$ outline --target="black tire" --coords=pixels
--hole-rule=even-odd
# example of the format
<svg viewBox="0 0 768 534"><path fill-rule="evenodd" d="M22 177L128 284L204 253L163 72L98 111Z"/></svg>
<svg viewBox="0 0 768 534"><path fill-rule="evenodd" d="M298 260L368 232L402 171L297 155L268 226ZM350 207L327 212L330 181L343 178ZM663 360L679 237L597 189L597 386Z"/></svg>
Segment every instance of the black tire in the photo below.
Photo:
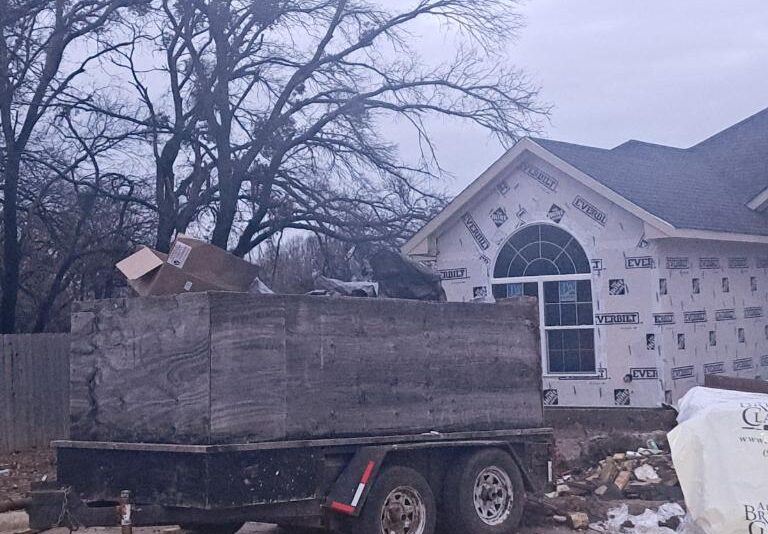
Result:
<svg viewBox="0 0 768 534"><path fill-rule="evenodd" d="M231 523L192 523L180 525L181 529L188 533L197 534L235 534L244 526L244 522L233 522Z"/></svg>
<svg viewBox="0 0 768 534"><path fill-rule="evenodd" d="M525 498L525 489L520 471L514 459L502 449L484 449L464 455L456 465L449 470L444 483L442 504L443 522L448 531L458 534L509 534L516 532L522 517Z"/></svg>
<svg viewBox="0 0 768 534"><path fill-rule="evenodd" d="M415 469L399 466L392 466L383 470L376 479L366 501L361 515L349 524L347 532L355 534L381 534L385 532L411 534L435 534L437 507L433 493L427 481ZM403 527L388 532L384 530L384 521L390 521L390 526ZM402 524L402 519L411 520L410 528ZM420 513L413 513L417 508ZM419 523L413 524L414 519ZM401 514L396 517L394 513ZM387 511L389 515L385 518Z"/></svg>

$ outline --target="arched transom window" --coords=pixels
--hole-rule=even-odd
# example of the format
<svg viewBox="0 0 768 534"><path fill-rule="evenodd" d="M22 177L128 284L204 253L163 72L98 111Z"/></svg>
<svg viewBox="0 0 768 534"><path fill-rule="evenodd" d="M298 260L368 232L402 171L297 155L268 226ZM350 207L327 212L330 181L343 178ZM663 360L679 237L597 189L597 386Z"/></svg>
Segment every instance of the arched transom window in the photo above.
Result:
<svg viewBox="0 0 768 534"><path fill-rule="evenodd" d="M552 225L540 224L524 228L513 235L504 245L497 259L494 270L494 278L557 275L564 275L580 273L590 273L590 266L589 261L582 247L572 236L560 228Z"/></svg>
<svg viewBox="0 0 768 534"><path fill-rule="evenodd" d="M522 295L536 296L539 300L541 321L544 331L542 338L542 353L545 357L544 368L548 374L596 374L590 262L584 250L575 238L561 228L550 224L535 224L524 228L513 234L500 251L495 264L492 284L493 294L496 299Z"/></svg>

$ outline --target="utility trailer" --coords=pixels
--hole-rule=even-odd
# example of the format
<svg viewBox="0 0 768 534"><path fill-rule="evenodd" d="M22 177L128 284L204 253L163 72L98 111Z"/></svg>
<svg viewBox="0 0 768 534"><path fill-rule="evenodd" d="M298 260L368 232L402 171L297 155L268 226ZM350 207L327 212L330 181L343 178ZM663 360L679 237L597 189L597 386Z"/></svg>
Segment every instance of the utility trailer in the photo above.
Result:
<svg viewBox="0 0 768 534"><path fill-rule="evenodd" d="M73 313L71 368L71 440L56 442L58 481L35 486L29 511L31 528L122 525L125 534L134 526L176 524L202 534L232 534L248 521L278 524L288 530L317 529L362 534L507 534L517 530L527 493L542 493L552 484L552 429L544 428L536 305L525 298L504 304L428 303L391 300L203 293L171 297L115 300L81 304Z"/></svg>

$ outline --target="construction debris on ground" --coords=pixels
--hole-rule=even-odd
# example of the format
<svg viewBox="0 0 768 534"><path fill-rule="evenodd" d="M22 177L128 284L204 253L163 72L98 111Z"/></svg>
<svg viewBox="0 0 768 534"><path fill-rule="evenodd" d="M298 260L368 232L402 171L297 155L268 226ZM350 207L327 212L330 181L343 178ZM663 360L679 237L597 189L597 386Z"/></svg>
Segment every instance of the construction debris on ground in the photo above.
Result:
<svg viewBox="0 0 768 534"><path fill-rule="evenodd" d="M670 454L653 440L648 440L646 447L616 453L605 457L593 466L565 471L558 476L555 491L532 503L531 508L558 524L564 524L575 530L595 532L637 534L648 532L670 533L678 531L685 515L683 496Z"/></svg>

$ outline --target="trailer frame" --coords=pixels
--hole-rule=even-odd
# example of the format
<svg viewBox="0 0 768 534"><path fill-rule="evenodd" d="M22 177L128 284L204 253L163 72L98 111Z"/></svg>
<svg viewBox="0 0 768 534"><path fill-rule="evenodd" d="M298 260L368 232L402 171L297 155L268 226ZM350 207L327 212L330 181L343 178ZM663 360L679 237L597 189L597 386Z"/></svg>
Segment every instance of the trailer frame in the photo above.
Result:
<svg viewBox="0 0 768 534"><path fill-rule="evenodd" d="M517 465L528 493L540 494L552 487L553 431L549 427L487 431L412 434L211 445L192 445L56 440L58 482L39 483L33 489L30 510L30 528L40 531L59 526L123 526L124 532L134 526L183 524L217 525L251 521L320 528L341 528L360 517L381 469L393 465L410 467L423 475L439 501L447 472L459 457L483 449L505 450Z"/></svg>

